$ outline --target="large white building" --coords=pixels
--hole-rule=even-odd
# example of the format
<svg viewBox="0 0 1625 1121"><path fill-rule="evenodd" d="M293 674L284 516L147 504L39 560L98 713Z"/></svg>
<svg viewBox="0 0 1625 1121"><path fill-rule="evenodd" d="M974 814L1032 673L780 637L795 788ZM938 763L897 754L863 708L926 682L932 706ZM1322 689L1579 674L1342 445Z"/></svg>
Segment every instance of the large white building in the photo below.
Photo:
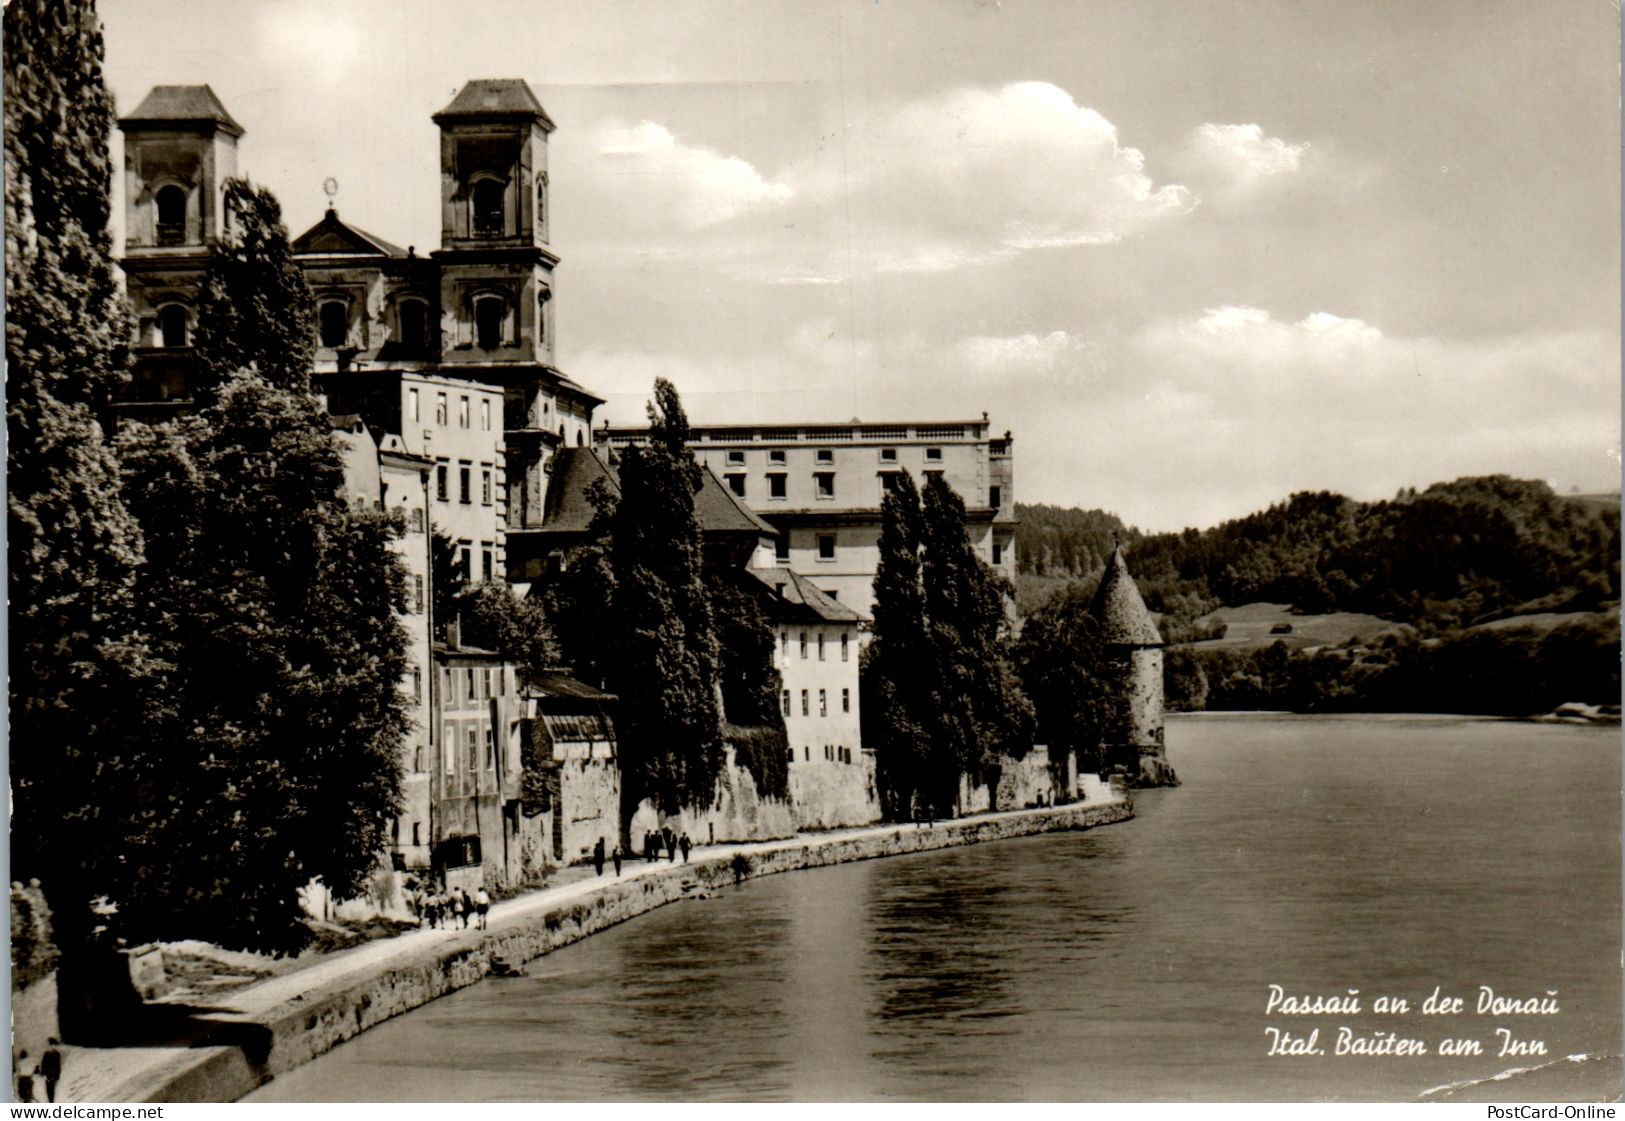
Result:
<svg viewBox="0 0 1625 1121"><path fill-rule="evenodd" d="M807 425L695 425L689 446L753 510L780 532L774 564L806 575L818 589L867 618L872 615L874 574L877 566L882 498L889 480L906 470L920 486L930 474L940 473L966 505L968 533L981 558L1012 581L1015 573L1012 439L1009 433L993 437L987 415L977 420ZM643 427L602 428L595 431L594 440L616 448L648 438Z"/></svg>

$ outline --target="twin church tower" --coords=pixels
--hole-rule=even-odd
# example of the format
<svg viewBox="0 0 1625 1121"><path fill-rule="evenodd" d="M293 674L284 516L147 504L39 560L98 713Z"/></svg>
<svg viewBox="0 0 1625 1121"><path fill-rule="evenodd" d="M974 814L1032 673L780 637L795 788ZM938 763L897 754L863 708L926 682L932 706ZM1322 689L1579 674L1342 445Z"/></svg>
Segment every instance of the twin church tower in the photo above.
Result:
<svg viewBox="0 0 1625 1121"><path fill-rule="evenodd" d="M588 443L593 409L603 401L567 378L555 365L553 294L558 257L549 247L548 139L555 126L527 84L518 78L470 81L433 119L440 131L441 244L425 257L346 223L332 210L291 244L315 298L319 333L315 375L334 415L357 415L380 431L400 434L412 451L438 459L435 447L417 446L435 427L426 416L431 402L447 428L492 431L490 463L469 462L502 497L497 540L483 542L501 567L518 576L540 562L527 554L526 531L540 526L548 464L555 449ZM197 299L210 248L226 229L223 183L237 174L237 145L244 131L208 86L156 86L134 111L123 118L126 249L122 261L138 328L131 386L117 410L151 419L191 407L189 376ZM482 418L449 414L470 407L458 384L473 383ZM412 375L412 394L401 390L403 375Z"/></svg>

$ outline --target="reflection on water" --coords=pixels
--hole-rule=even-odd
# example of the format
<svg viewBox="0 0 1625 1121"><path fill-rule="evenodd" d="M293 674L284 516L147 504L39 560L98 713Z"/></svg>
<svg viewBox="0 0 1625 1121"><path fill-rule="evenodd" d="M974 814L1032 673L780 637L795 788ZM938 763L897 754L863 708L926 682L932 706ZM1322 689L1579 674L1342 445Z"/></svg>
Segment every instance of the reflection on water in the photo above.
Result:
<svg viewBox="0 0 1625 1121"><path fill-rule="evenodd" d="M1139 795L1137 820L1086 833L1030 838L768 878L652 913L531 964L529 977L485 982L383 1025L259 1090L252 1100L1176 1100L1411 1099L1426 1089L1530 1064L1486 1055L1475 1058L1267 1058L1266 987L1426 996L1435 984L1471 997L1480 983L1509 994L1559 989L1564 1011L1537 1024L1551 1054L1620 1053L1620 762L1617 731L1450 719L1206 717L1172 722L1169 754L1187 785ZM1452 1032L1493 1040L1493 1023L1366 1016L1354 1025L1436 1040ZM1589 1086L1618 1084L1618 1060L1566 1070Z"/></svg>

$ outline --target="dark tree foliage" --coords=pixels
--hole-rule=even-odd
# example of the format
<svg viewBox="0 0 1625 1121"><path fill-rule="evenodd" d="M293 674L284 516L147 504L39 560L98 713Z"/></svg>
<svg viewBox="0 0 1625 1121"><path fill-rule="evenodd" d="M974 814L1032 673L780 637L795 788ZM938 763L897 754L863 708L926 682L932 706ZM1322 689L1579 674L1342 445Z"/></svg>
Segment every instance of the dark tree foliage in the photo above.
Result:
<svg viewBox="0 0 1625 1121"><path fill-rule="evenodd" d="M486 581L470 587L460 600L463 644L496 651L515 664L524 673L539 674L559 663L559 649L544 607L539 600L520 597L508 584L498 581Z"/></svg>
<svg viewBox="0 0 1625 1121"><path fill-rule="evenodd" d="M1410 631L1389 633L1373 644L1294 651L1281 642L1258 650L1192 649L1187 652L1209 685L1205 707L1211 710L1281 709L1300 712L1451 712L1524 717L1548 712L1567 702L1618 705L1620 695L1619 626L1617 614L1591 614L1552 628L1522 627L1475 628L1428 640Z"/></svg>
<svg viewBox="0 0 1625 1121"><path fill-rule="evenodd" d="M116 857L141 763L139 702L149 662L135 629L133 587L142 552L141 534L124 503L117 464L96 416L127 375L127 348L132 322L115 280L108 231L112 102L102 77L103 43L94 5L86 0L13 0L4 9L6 56L4 94L9 710L13 879L39 881L54 917L63 1036L71 1040L94 1031L99 1016L86 1004L95 992L105 996L100 1013L119 1015L108 957L94 945L90 900L111 890L122 873Z"/></svg>
<svg viewBox="0 0 1625 1121"><path fill-rule="evenodd" d="M1193 618L1221 604L1238 605L1255 601L1286 602L1305 612L1362 611L1433 629L1448 629L1533 610L1587 610L1619 598L1618 509L1556 496L1545 483L1489 475L1436 484L1423 491L1406 490L1388 502L1360 503L1331 493L1299 493L1265 511L1206 530L1149 536L1134 544L1130 554L1149 607L1180 618Z"/></svg>
<svg viewBox="0 0 1625 1121"><path fill-rule="evenodd" d="M783 799L788 796L788 740L780 703L782 676L773 663L774 631L759 608L760 583L751 577L729 570L707 574L706 582L719 650L719 675L727 740L735 746L736 759L752 776L761 795Z"/></svg>
<svg viewBox="0 0 1625 1121"><path fill-rule="evenodd" d="M563 571L549 577L541 589L544 612L550 620L564 660L578 679L608 690L614 658L614 629L610 626L615 580L609 564L609 546L606 536L600 543L577 547L566 556ZM607 511L613 510L615 499L605 489L597 494L601 515L594 523L602 522L607 535Z"/></svg>
<svg viewBox="0 0 1625 1121"><path fill-rule="evenodd" d="M459 617L463 598L468 586L468 574L456 540L439 527L434 527L430 537L430 593L434 637L439 641L446 640L448 623Z"/></svg>
<svg viewBox="0 0 1625 1121"><path fill-rule="evenodd" d="M719 653L701 569L701 535L693 504L704 475L687 446L688 423L674 386L658 378L650 411L650 443L625 449L619 463L620 498L606 516L609 532L608 568L613 578L613 659L606 667L611 690L620 698L618 731L625 821L643 798L650 798L666 813L687 804L710 805L724 759L717 689Z"/></svg>
<svg viewBox="0 0 1625 1121"><path fill-rule="evenodd" d="M1018 503L1016 509L1018 524L1015 536L1018 575L1049 576L1097 581L1118 542L1126 546L1142 537L1138 530L1125 526L1118 516L1098 509L1084 510L1047 505Z"/></svg>
<svg viewBox="0 0 1625 1121"><path fill-rule="evenodd" d="M883 499L871 638L860 659L862 738L876 753L876 783L883 816L889 820L907 820L928 807L951 807L958 798L959 761L937 734L944 690L940 668L932 641L921 579L920 547L924 529L919 495L910 476L904 472Z"/></svg>
<svg viewBox="0 0 1625 1121"><path fill-rule="evenodd" d="M314 302L301 269L294 261L277 199L269 190L258 188L243 179L227 179L224 184L224 207L230 233L211 249L209 263L199 296L195 354L194 392L200 401L208 402L219 385L240 370L252 368L271 386L294 392L308 392L314 357Z"/></svg>
<svg viewBox="0 0 1625 1121"><path fill-rule="evenodd" d="M931 638L945 690L938 731L963 773L978 775L996 753L1022 758L1033 743L1034 717L1032 705L1020 689L1007 655L1008 603L1014 592L1010 585L977 555L967 535L964 503L940 474L932 474L925 485L922 506L922 587Z"/></svg>
<svg viewBox="0 0 1625 1121"><path fill-rule="evenodd" d="M396 615L404 606L405 573L391 545L399 527L383 514L352 507L344 494L342 461L325 416L313 398L275 388L250 371L221 384L214 406L167 429L132 425L121 438L127 493L146 534L147 556L138 591L149 612L150 648L162 664L149 692L143 739L150 747L121 850L120 924L131 941L201 937L235 948L291 953L309 939L296 893L315 876L342 897L359 894L386 843L399 800L400 746L410 722L400 685L406 666L406 635Z"/></svg>
<svg viewBox="0 0 1625 1121"><path fill-rule="evenodd" d="M1101 745L1105 729L1117 726L1122 699L1118 694L1107 666L1098 621L1090 610L1095 586L1074 581L1024 621L1013 652L1019 678L1036 711L1037 738L1048 745L1052 753L1076 752L1080 772L1099 770Z"/></svg>

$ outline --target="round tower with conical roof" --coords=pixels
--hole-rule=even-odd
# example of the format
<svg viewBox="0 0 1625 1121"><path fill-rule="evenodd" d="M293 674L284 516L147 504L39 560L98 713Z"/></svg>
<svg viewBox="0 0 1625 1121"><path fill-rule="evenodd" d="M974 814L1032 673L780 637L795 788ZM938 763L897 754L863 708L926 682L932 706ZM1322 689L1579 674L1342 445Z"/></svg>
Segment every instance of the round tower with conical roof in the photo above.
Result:
<svg viewBox="0 0 1625 1121"><path fill-rule="evenodd" d="M1163 719L1163 640L1130 574L1120 544L1112 553L1090 609L1101 628L1108 682L1116 694L1112 717L1103 731L1103 765L1108 772L1120 770L1138 785L1177 785L1178 779L1166 760Z"/></svg>

